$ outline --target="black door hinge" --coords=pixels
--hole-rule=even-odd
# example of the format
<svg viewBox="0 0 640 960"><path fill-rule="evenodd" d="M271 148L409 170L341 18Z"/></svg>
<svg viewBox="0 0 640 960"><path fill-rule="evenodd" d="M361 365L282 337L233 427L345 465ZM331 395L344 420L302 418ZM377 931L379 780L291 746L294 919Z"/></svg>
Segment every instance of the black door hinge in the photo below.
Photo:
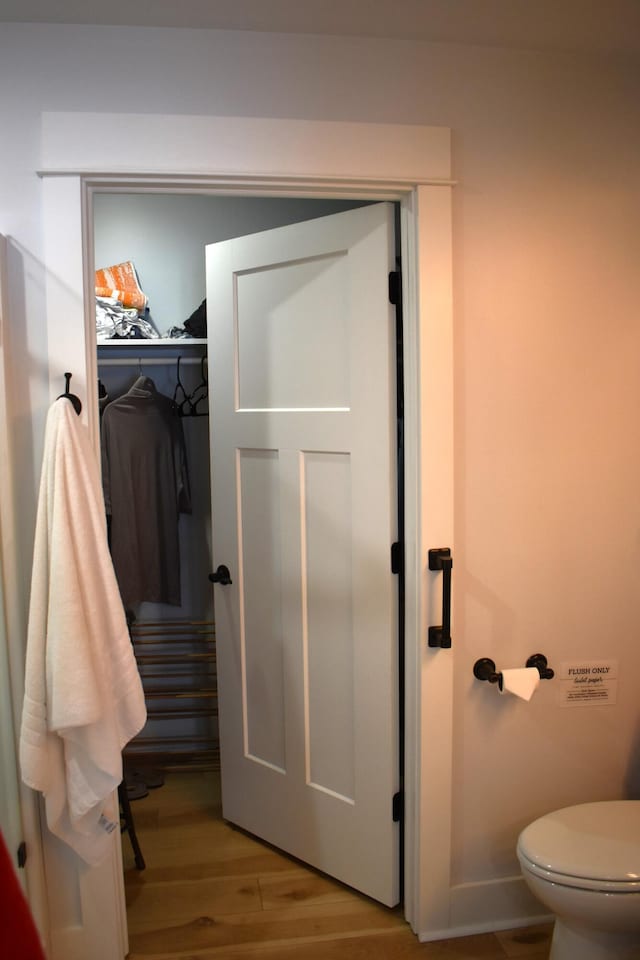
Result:
<svg viewBox="0 0 640 960"><path fill-rule="evenodd" d="M392 820L395 822L399 822L403 819L404 813L404 798L402 792L398 792L394 794L392 802Z"/></svg>
<svg viewBox="0 0 640 960"><path fill-rule="evenodd" d="M403 565L404 557L402 545L400 542L396 541L391 546L391 570L392 574L399 574L403 572Z"/></svg>
<svg viewBox="0 0 640 960"><path fill-rule="evenodd" d="M24 868L26 864L27 858L27 849L26 844L23 840L19 845L17 851L17 862L19 868Z"/></svg>
<svg viewBox="0 0 640 960"><path fill-rule="evenodd" d="M388 279L389 300L392 305L397 306L400 304L402 290L401 275L400 271L390 271Z"/></svg>

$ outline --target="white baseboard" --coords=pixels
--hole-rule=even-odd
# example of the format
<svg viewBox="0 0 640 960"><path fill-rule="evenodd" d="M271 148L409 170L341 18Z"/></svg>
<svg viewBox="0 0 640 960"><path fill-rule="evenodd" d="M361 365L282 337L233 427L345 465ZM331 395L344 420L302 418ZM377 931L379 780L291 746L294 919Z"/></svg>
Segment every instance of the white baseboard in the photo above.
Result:
<svg viewBox="0 0 640 960"><path fill-rule="evenodd" d="M532 895L521 876L515 876L492 880L461 884L451 889L450 927L441 930L418 931L419 940L424 942L515 928L534 924L551 922L553 918Z"/></svg>

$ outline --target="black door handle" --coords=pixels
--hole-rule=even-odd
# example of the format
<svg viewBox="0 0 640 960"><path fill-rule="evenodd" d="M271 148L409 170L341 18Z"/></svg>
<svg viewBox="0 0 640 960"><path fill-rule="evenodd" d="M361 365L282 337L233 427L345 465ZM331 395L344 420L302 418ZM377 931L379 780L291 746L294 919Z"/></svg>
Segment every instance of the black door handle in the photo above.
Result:
<svg viewBox="0 0 640 960"><path fill-rule="evenodd" d="M450 548L437 548L428 550L428 565L430 570L437 571L442 570L443 577L442 626L429 626L428 631L428 647L450 648L452 643L451 632L451 590L452 560Z"/></svg>
<svg viewBox="0 0 640 960"><path fill-rule="evenodd" d="M232 581L228 567L225 565L219 565L215 572L209 574L209 580L214 583L218 583L222 585L231 585Z"/></svg>

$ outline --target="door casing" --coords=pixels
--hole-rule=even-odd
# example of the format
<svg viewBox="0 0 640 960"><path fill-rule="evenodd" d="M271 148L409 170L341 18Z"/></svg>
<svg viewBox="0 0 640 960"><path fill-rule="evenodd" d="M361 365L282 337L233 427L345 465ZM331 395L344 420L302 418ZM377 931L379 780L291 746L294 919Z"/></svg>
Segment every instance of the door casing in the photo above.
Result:
<svg viewBox="0 0 640 960"><path fill-rule="evenodd" d="M97 378L93 307L92 198L97 191L257 195L355 198L400 201L403 267L405 411L405 570L406 574L405 753L405 826L404 859L405 916L414 930L423 940L445 935L450 923L451 878L450 873L452 701L452 651L427 649L426 625L439 622L438 579L427 570L427 549L453 543L453 367L451 245L451 188L439 130L435 157L414 130L392 125L332 124L342 130L326 149L327 123L306 122L307 149L294 157L295 176L250 168L268 162L260 151L238 158L234 165L210 157L207 173L183 173L194 168L187 158L170 157L165 171L139 172L148 168L133 152L116 165L111 157L78 159L83 144L90 143L81 115L70 115L63 125L58 114L54 137L44 137L43 204L50 393L55 398L64 370L73 370L75 389L84 401L85 417L97 445L98 409L93 390L86 390ZM283 137L283 126L294 129L299 122L242 119L248 131L283 156L281 169L290 169L286 151L296 130ZM87 882L93 891L112 889L112 901L121 901L122 880L118 849L113 864L105 866L103 885ZM371 175L370 137L395 146L382 163L383 175ZM55 957L75 958L73 944L64 936L52 936ZM141 135L136 117L137 142L150 151L155 147ZM330 158L333 141L336 155L341 157L340 176ZM325 145L320 154L314 151L314 138ZM126 931L121 932L118 950L126 946ZM344 159L345 133L352 155ZM203 118L193 118L197 135ZM153 117L152 125L171 120ZM31 897L39 898L36 883Z"/></svg>

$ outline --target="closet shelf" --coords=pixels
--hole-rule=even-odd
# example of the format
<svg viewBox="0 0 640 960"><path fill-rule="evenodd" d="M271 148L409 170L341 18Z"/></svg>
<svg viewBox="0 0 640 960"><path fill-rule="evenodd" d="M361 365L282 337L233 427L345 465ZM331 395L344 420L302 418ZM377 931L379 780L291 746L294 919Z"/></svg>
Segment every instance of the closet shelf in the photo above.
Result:
<svg viewBox="0 0 640 960"><path fill-rule="evenodd" d="M204 680L213 679L216 675L212 672L201 672L196 679L193 674L185 670L172 672L166 671L149 673L146 670L140 674L141 678L144 682L152 680L180 680L193 679ZM184 666L190 666L188 664Z"/></svg>
<svg viewBox="0 0 640 960"><path fill-rule="evenodd" d="M145 689L145 698L150 699L167 699L172 698L181 699L217 699L217 691L213 688L200 688L191 690L183 688L158 688L156 689Z"/></svg>
<svg viewBox="0 0 640 960"><path fill-rule="evenodd" d="M186 366L198 366L203 370L207 360L207 340L168 340L161 339L157 340L126 340L98 343L97 358L98 368L142 366L159 367L179 363Z"/></svg>
<svg viewBox="0 0 640 960"><path fill-rule="evenodd" d="M154 621L141 621L131 628L134 634L141 634L152 631L160 632L163 634L170 632L188 632L186 628L191 628L193 632L207 632L212 631L215 626L214 622L205 620L199 621L195 620L191 621L173 620L169 620L164 626L162 622Z"/></svg>
<svg viewBox="0 0 640 960"><path fill-rule="evenodd" d="M213 633L205 637L176 636L171 638L171 644L190 644L199 645L208 644L216 637ZM136 647L144 646L157 647L165 644L164 640L151 637L142 637L137 636L134 641Z"/></svg>
<svg viewBox="0 0 640 960"><path fill-rule="evenodd" d="M167 719L193 719L201 717L211 717L219 715L217 707L204 708L182 709L160 709L152 708L147 710L147 714L148 720Z"/></svg>
<svg viewBox="0 0 640 960"><path fill-rule="evenodd" d="M154 347L190 347L207 346L208 342L206 338L182 338L174 339L173 338L128 338L98 341L97 346L99 350L104 348L109 349L119 348L132 349L140 349L141 346Z"/></svg>
<svg viewBox="0 0 640 960"><path fill-rule="evenodd" d="M129 626L134 652L143 684L149 723L161 722L166 734L161 736L151 727L151 736L145 736L146 728L126 748L125 757L151 762L165 769L180 768L201 769L204 762L207 769L219 769L219 753L216 724L218 714L216 676L215 624L213 620L192 618L181 620L155 620L133 621ZM184 721L194 721L185 728Z"/></svg>
<svg viewBox="0 0 640 960"><path fill-rule="evenodd" d="M216 660L216 655L214 651L204 653L190 653L162 654L144 653L136 656L139 665L150 664L177 664L185 662L211 662Z"/></svg>
<svg viewBox="0 0 640 960"><path fill-rule="evenodd" d="M161 747L167 745L174 747L184 746L187 744L199 743L205 746L211 743L210 737L196 737L136 737L135 745L143 748L150 747ZM210 748L217 751L217 747Z"/></svg>
<svg viewBox="0 0 640 960"><path fill-rule="evenodd" d="M171 749L159 750L155 748L149 749L138 749L131 751L127 750L125 754L125 760L141 766L149 764L155 767L160 766L167 772L183 770L187 767L191 770L218 770L220 766L220 755L218 749Z"/></svg>
<svg viewBox="0 0 640 960"><path fill-rule="evenodd" d="M181 631L173 633L173 632L162 633L155 631L144 631L146 632L134 634L134 641L136 645L147 644L160 645L160 644L181 642L206 643L215 638L215 631L201 631L191 634L187 634Z"/></svg>
<svg viewBox="0 0 640 960"><path fill-rule="evenodd" d="M210 621L169 621L165 626L161 623L155 621L137 623L131 629L131 636L135 646L144 645L160 646L169 644L182 643L207 644L215 639L215 624Z"/></svg>

